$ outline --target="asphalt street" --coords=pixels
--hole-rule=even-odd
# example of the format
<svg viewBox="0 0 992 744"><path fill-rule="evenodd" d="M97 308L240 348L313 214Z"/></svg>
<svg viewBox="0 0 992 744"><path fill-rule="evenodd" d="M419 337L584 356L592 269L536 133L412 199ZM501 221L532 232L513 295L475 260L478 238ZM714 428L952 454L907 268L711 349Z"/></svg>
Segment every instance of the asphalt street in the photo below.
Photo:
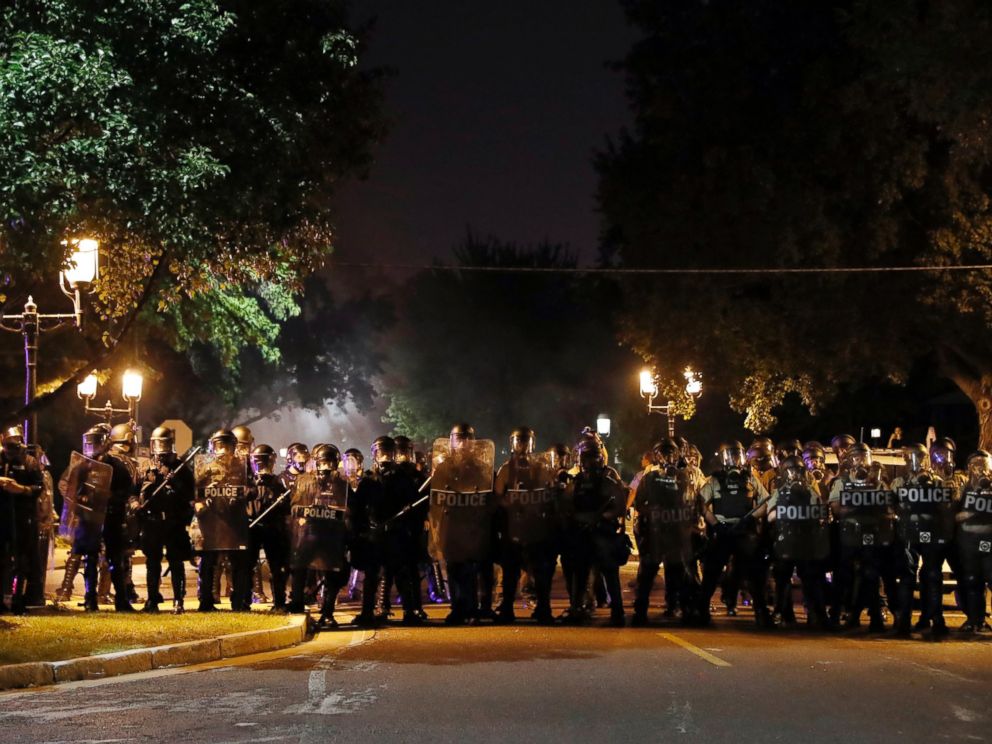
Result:
<svg viewBox="0 0 992 744"><path fill-rule="evenodd" d="M864 630L825 636L802 631L757 631L744 616L718 619L713 629L684 629L675 624L637 629L538 627L525 620L513 626L403 628L392 626L373 631L331 630L294 649L205 665L0 695L0 742L280 742L373 741L466 742L574 741L837 742L983 741L989 738L992 641L954 638L939 643L869 636ZM439 622L445 610L438 606L431 613Z"/></svg>

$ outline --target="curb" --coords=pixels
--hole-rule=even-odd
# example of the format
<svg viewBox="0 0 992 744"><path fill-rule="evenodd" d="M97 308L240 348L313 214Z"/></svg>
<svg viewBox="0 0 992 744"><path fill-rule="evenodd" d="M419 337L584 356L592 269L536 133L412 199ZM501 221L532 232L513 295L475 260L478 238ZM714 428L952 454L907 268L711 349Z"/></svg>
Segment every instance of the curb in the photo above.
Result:
<svg viewBox="0 0 992 744"><path fill-rule="evenodd" d="M268 630L248 631L213 638L154 647L136 649L53 662L31 662L0 666L0 691L28 687L37 687L84 680L99 679L165 668L185 666L280 649L296 645L305 640L309 623L309 616L292 617L287 626Z"/></svg>

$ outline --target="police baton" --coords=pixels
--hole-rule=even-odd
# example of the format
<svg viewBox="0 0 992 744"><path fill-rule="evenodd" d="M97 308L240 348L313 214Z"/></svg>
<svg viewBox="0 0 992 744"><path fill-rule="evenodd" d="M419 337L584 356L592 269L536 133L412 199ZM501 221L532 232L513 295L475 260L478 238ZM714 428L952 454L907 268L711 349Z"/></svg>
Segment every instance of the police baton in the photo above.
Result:
<svg viewBox="0 0 992 744"><path fill-rule="evenodd" d="M141 508L146 508L152 502L162 489L166 487L181 470L191 462L193 458L203 447L196 445L190 449L186 456L168 473L162 482L144 502Z"/></svg>
<svg viewBox="0 0 992 744"><path fill-rule="evenodd" d="M267 508L253 521L249 525L249 529L255 527L259 522L291 493L292 489L291 487L284 492Z"/></svg>
<svg viewBox="0 0 992 744"><path fill-rule="evenodd" d="M404 507L396 514L385 520L381 526L381 529L385 529L389 524L405 515L430 498L430 494L428 493L414 502ZM418 489L417 494L422 493L432 480L434 474L431 474Z"/></svg>
<svg viewBox="0 0 992 744"><path fill-rule="evenodd" d="M767 503L771 498L770 494L759 501L759 503L746 514L732 527L732 531L739 531L743 529L742 525Z"/></svg>

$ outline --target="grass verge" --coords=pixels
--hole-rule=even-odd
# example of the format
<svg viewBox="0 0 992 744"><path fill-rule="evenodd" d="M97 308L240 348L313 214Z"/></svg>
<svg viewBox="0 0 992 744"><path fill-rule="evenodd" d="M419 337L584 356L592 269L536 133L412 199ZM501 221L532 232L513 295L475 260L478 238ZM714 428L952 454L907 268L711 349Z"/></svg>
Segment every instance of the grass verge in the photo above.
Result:
<svg viewBox="0 0 992 744"><path fill-rule="evenodd" d="M211 638L231 633L285 627L287 616L221 612L210 614L189 613L178 616L168 614L148 615L144 614L120 615L107 611L93 614L70 611L50 611L45 614L0 618L0 665L36 661L54 661L137 648Z"/></svg>

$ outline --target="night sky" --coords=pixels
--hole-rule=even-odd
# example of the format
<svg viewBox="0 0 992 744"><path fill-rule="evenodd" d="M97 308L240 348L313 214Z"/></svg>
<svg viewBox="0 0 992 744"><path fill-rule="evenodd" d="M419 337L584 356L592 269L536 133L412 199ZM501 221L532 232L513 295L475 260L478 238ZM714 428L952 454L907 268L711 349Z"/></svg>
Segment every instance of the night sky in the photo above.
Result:
<svg viewBox="0 0 992 744"><path fill-rule="evenodd" d="M528 244L547 239L569 243L585 263L594 259L599 228L594 199L596 181L592 163L592 152L629 121L621 75L607 68L607 61L620 59L635 38L616 0L581 3L563 1L482 3L449 2L413 3L408 0L361 0L352 6L355 22L377 17L367 64L391 66L397 73L387 85L386 109L394 124L367 182L345 187L337 201L340 211L337 259L391 262L430 261L433 257L447 258L470 226L475 233Z"/></svg>

